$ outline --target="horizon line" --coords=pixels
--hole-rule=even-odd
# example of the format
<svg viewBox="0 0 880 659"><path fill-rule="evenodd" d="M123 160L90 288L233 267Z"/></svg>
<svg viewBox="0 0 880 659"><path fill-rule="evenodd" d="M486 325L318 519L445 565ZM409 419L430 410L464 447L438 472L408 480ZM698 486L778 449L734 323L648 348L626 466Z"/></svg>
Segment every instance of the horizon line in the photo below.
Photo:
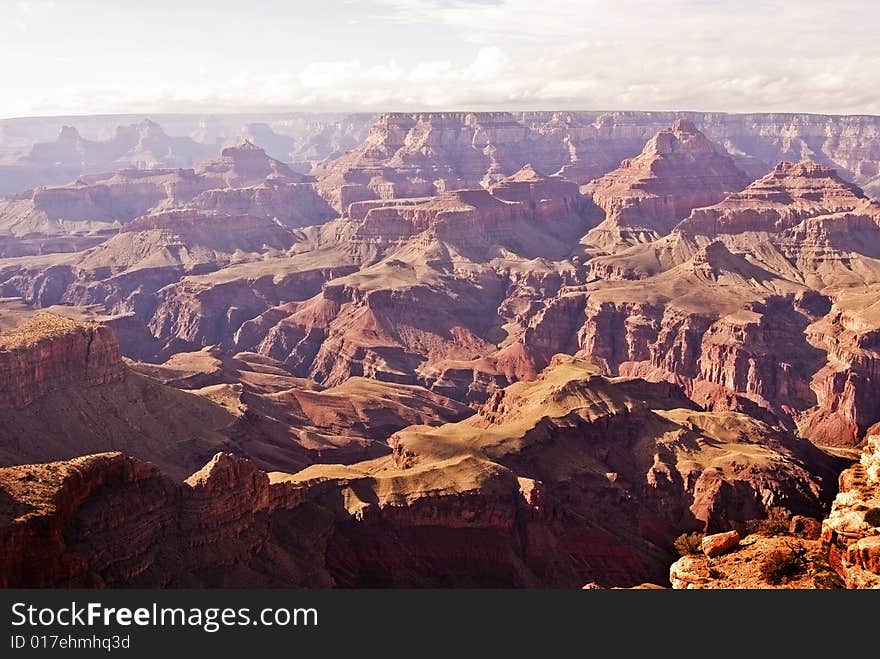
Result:
<svg viewBox="0 0 880 659"><path fill-rule="evenodd" d="M493 109L410 109L352 110L342 109L308 110L299 109L287 110L283 109L239 110L141 111L53 114L9 115L0 116L0 122L47 119L108 118L139 117L145 120L152 117L239 116L274 116L283 115L298 116L338 114L343 115L429 115L452 114L491 114L495 113L524 114L576 113L591 114L622 113L645 114L676 114L745 116L752 115L781 115L822 116L846 118L880 118L880 113L860 112L828 112L785 110L765 110L743 111L679 109L643 109L621 108L612 109L568 108L524 109L495 108Z"/></svg>

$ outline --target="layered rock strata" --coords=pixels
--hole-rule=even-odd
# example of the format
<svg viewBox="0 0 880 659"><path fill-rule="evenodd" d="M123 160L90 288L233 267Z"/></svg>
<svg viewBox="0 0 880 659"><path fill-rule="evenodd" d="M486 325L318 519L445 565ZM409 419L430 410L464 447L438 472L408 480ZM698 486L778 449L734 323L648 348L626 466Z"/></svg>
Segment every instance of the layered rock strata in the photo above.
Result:
<svg viewBox="0 0 880 659"><path fill-rule="evenodd" d="M868 438L858 463L840 475L840 491L834 502L830 513L822 525L822 539L829 549L831 563L849 588L880 588L880 436L873 436Z"/></svg>

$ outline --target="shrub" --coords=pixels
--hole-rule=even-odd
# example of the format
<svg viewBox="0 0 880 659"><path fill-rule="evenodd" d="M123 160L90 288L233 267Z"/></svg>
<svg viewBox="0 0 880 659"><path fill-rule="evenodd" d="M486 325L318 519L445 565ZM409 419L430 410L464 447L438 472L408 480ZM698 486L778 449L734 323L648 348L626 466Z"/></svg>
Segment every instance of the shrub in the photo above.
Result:
<svg viewBox="0 0 880 659"><path fill-rule="evenodd" d="M774 536L788 533L792 514L786 509L782 507L771 507L767 512L766 518L758 520L751 520L748 524L748 529L750 533L760 533L767 536Z"/></svg>
<svg viewBox="0 0 880 659"><path fill-rule="evenodd" d="M880 508L872 508L865 513L864 518L865 522L874 527L880 527Z"/></svg>
<svg viewBox="0 0 880 659"><path fill-rule="evenodd" d="M695 532L691 533L684 533L680 535L675 539L674 544L675 548L681 556L700 553L701 549L701 542L704 535L700 533Z"/></svg>
<svg viewBox="0 0 880 659"><path fill-rule="evenodd" d="M788 579L792 578L801 572L804 566L803 558L800 553L790 550L783 550L779 549L772 552L765 558L761 565L760 570L761 576L770 584L777 585Z"/></svg>

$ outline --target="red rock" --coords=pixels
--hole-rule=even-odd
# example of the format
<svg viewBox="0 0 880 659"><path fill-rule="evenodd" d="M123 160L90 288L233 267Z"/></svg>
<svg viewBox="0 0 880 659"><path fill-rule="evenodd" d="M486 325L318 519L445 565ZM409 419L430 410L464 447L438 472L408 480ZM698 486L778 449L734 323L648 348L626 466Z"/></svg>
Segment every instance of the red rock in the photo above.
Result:
<svg viewBox="0 0 880 659"><path fill-rule="evenodd" d="M407 198L432 195L460 188L473 187L511 175L529 161L545 173L555 172L563 162L564 146L559 142L553 143L531 135L530 129L509 113L436 113L414 114L392 113L379 116L362 146L315 167L319 189L338 210L345 212L351 203L369 199Z"/></svg>
<svg viewBox="0 0 880 659"><path fill-rule="evenodd" d="M721 153L690 121L678 120L670 129L659 132L649 141L639 156L622 162L619 168L584 186L583 190L605 214L605 219L585 237L588 242L609 250L615 246L649 241L667 233L694 208L710 205L723 199L727 194L744 188L748 182L746 175L737 168L730 157Z"/></svg>
<svg viewBox="0 0 880 659"><path fill-rule="evenodd" d="M859 191L819 166L783 165L750 188L713 207L698 209L673 233L648 245L634 247L590 263L593 274L612 279L639 280L594 284L580 341L582 354L596 358L610 371L681 381L697 402L713 409L740 409L756 413L744 396L777 417L796 421L803 434L823 444L854 445L879 418L880 403L870 382L877 368L872 339L877 321L866 302L876 284L871 274L865 281L857 272L872 272L874 256L880 253L880 213ZM681 352L662 346L663 359L651 358L651 345L670 334L684 341ZM767 294L762 283L773 282L771 288L790 291L783 297ZM693 333L686 340L678 329L682 314ZM805 281L809 289L789 288L794 281ZM728 314L707 313L729 303ZM671 307L664 299L682 300ZM711 223L722 217L722 229ZM713 220L702 227L700 218ZM713 291L698 292L704 285Z"/></svg>
<svg viewBox="0 0 880 659"><path fill-rule="evenodd" d="M868 439L862 451L860 461L840 474L840 491L833 503L828 517L823 521L821 537L828 549L831 563L849 588L880 588L880 438L875 436Z"/></svg>
<svg viewBox="0 0 880 659"><path fill-rule="evenodd" d="M290 182L303 182L304 176L296 173L285 164L267 156L266 152L249 140L246 139L236 146L224 148L219 157L206 160L196 165L195 170L196 174L212 180L221 179L224 184L216 187L245 187L262 183L268 180Z"/></svg>
<svg viewBox="0 0 880 659"><path fill-rule="evenodd" d="M539 176L529 167L487 189L447 191L435 197L386 201L367 201L350 204L349 211L350 216L361 221L356 234L362 238L376 238L400 240L431 229L439 239L454 242L470 240L493 243L504 243L505 239L515 234L515 222L560 223L577 216L582 204L576 185L563 180Z"/></svg>
<svg viewBox="0 0 880 659"><path fill-rule="evenodd" d="M593 367L559 356L537 382L514 385L495 397L472 419L435 428L415 425L394 435L392 460L351 465L315 465L297 474L263 473L238 456L222 452L182 483L172 481L144 463L112 453L65 462L0 469L0 557L0 586L286 586L464 585L577 586L589 581L607 585L634 585L663 579L667 555L654 541L671 542L683 518L693 515L711 525L753 513L743 501L757 505L768 489L794 508L818 508L819 483L801 465L824 469L820 453L741 416L729 416L733 431L715 428L712 415L673 406L687 402L672 386L602 378ZM701 459L719 465L717 455L692 449L694 432L701 438L696 445L722 447L725 473L735 474L743 489L730 499L721 487L709 507L688 512ZM774 455L773 470L750 459L758 446Z"/></svg>
<svg viewBox="0 0 880 659"><path fill-rule="evenodd" d="M274 180L269 180L264 183L250 187L238 188L212 189L201 193L186 205L191 208L238 215L261 216L276 220L288 227L298 227L319 224L337 215L316 192L313 185L308 183L284 183Z"/></svg>
<svg viewBox="0 0 880 659"><path fill-rule="evenodd" d="M268 157L263 150L246 141L241 145L224 149L221 156L201 162L194 169L125 169L112 174L85 175L72 184L61 187L41 188L16 195L8 200L0 200L0 229L20 237L32 234L59 235L92 232L113 232L140 215L189 204L194 208L223 211L232 214L246 212L270 218L279 216L292 226L321 223L332 217L333 212L316 194L313 186L283 163ZM240 189L235 193L229 192L230 187Z"/></svg>
<svg viewBox="0 0 880 659"><path fill-rule="evenodd" d="M25 407L50 392L69 387L90 387L121 381L125 371L115 338L107 328L97 325L75 322L50 313L39 313L23 326L10 333L0 335L0 406Z"/></svg>
<svg viewBox="0 0 880 659"><path fill-rule="evenodd" d="M859 188L842 180L834 170L807 161L796 163L781 162L768 174L741 191L733 193L716 205L693 210L690 215L677 226L676 230L684 233L711 236L752 231L777 233L793 227L806 218L853 210L864 202L865 196Z"/></svg>
<svg viewBox="0 0 880 659"><path fill-rule="evenodd" d="M752 534L747 536L737 550L710 558L702 554L690 554L679 559L670 567L669 577L673 589L826 589L839 587L839 579L831 572L827 564L827 554L819 541L779 535L767 536L760 534ZM778 583L770 583L762 573L761 567L768 558L777 553L791 557L793 550L802 555L801 569L795 574Z"/></svg>
<svg viewBox="0 0 880 659"><path fill-rule="evenodd" d="M738 531L732 531L704 536L701 542L701 550L707 557L714 557L727 552L739 546L740 538Z"/></svg>
<svg viewBox="0 0 880 659"><path fill-rule="evenodd" d="M0 469L0 486L8 497L23 496L21 487L40 481L40 490L29 495L35 506L30 516L18 516L12 498L3 511L0 539L4 559L0 564L0 583L4 587L108 587L124 585L158 586L218 586L237 583L270 584L298 582L326 586L331 578L311 564L302 572L292 554L275 564L272 571L258 567L269 556L285 556L269 524L269 512L274 509L291 509L303 501L295 489L282 485L272 487L265 473L256 471L247 461L229 454L218 454L205 468L183 484L170 481L150 465L112 453L79 458L69 462ZM230 572L254 561L249 577L229 577ZM36 538L41 551L22 551ZM310 532L319 538L321 529Z"/></svg>
<svg viewBox="0 0 880 659"><path fill-rule="evenodd" d="M76 583L300 585L310 581L348 585L624 585L664 579L672 539L683 530L723 531L780 505L805 515L819 515L837 464L806 441L854 447L880 420L877 392L880 213L858 190L818 164L782 165L745 190L739 163L752 169L791 148L773 136L791 132L796 151L840 156L843 176L872 176L875 155L857 145L870 126L855 119L827 124L828 136L846 125L848 145L833 145L802 118L780 115L758 140L756 119L695 115L705 134L684 122L651 138L666 114L527 113L520 115L389 115L379 120L368 142L324 165L315 184L248 144L196 168L86 176L77 184L19 195L0 210L12 230L0 247L22 255L56 247L64 252L0 261L0 293L37 306L68 304L126 327L125 353L168 362L123 369L121 381L90 384L76 365L56 368L57 355L27 363L52 372L52 384L24 406L8 405L0 456L6 462L51 460L115 448L157 463L173 480L168 497L189 508L166 507L166 486L151 477L98 491L64 529L92 559L85 572L56 568L68 558L51 558L49 573ZM76 529L112 534L111 510L128 505L149 511L103 553ZM594 218L574 182L549 173L559 169L578 180L592 170L601 177L591 188L612 224L583 237ZM834 543L840 565L874 566L871 535ZM180 527L168 550L193 556L189 564L170 566L161 548L124 556L123 541L150 547ZM186 486L178 483L220 449L251 458L249 466L227 455ZM605 177L613 156L632 160ZM576 353L596 368L553 356ZM298 471L305 474L264 476L260 469ZM338 220L318 191L346 213ZM717 144L743 151L731 161ZM65 231L98 232L63 241ZM276 580L259 566L280 564Z"/></svg>

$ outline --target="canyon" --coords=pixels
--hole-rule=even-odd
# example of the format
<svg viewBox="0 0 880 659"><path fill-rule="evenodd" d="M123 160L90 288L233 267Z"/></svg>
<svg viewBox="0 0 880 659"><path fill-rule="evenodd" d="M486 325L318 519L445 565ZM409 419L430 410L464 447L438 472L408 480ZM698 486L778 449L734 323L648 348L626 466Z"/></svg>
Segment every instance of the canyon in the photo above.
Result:
<svg viewBox="0 0 880 659"><path fill-rule="evenodd" d="M0 437L0 585L51 587L448 587L627 587L647 583L685 587L750 587L760 583L747 564L795 540L743 530L781 510L815 522L816 536L799 540L815 569L790 587L830 583L856 588L876 586L876 438L880 428L880 203L873 199L880 167L880 120L873 117L624 112L396 113L296 123L250 121L234 140L206 123L173 138L151 121L122 128L106 139L87 139L66 127L56 143L20 145L0 166L34 173L47 158L61 163L53 174L0 200L0 400L6 422ZM741 545L716 557L674 556L674 542L681 534L726 532L742 531Z"/></svg>
<svg viewBox="0 0 880 659"><path fill-rule="evenodd" d="M664 547L681 526L710 529L760 513L772 504L783 504L805 514L818 514L829 496L835 461L811 445L733 412L719 418L699 411L672 386L627 379L605 379L589 364L561 356L534 382L513 385L498 394L469 419L436 427L413 425L391 436L391 455L348 465L313 465L297 473L263 472L242 456L222 451L184 481L173 481L149 463L117 453L102 453L65 461L0 469L4 513L0 536L4 556L17 557L0 568L0 584L89 587L134 584L145 586L279 585L396 586L468 584L573 586L585 578L610 584L657 580L669 557ZM38 554L20 551L30 541L40 545ZM625 523L608 526L609 513ZM707 445L694 462L694 446Z"/></svg>

